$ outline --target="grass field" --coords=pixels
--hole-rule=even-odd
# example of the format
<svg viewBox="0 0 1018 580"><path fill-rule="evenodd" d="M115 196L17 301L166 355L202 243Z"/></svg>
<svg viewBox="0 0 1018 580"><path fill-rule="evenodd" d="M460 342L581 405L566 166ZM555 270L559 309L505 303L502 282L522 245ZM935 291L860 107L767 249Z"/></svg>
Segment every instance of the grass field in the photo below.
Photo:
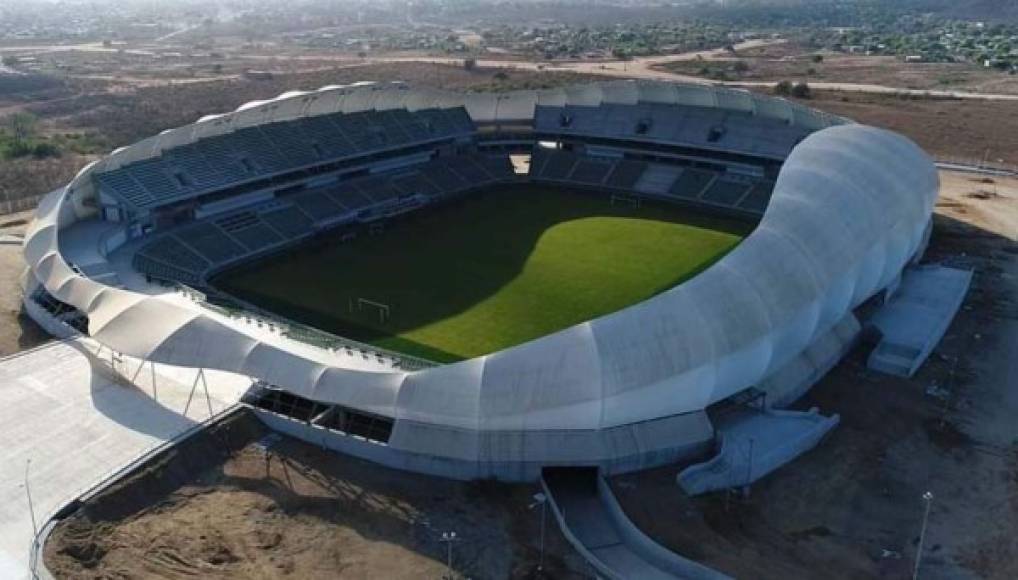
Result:
<svg viewBox="0 0 1018 580"><path fill-rule="evenodd" d="M499 188L451 204L415 213L390 225L382 235L360 235L355 241L313 244L224 273L212 282L217 288L267 310L338 335L439 362L461 360L501 350L640 302L693 276L732 249L750 231L748 224L698 216L668 205L645 205L640 208L612 206L607 197L530 185ZM390 320L380 324L378 308L349 309L360 298L389 305Z"/></svg>

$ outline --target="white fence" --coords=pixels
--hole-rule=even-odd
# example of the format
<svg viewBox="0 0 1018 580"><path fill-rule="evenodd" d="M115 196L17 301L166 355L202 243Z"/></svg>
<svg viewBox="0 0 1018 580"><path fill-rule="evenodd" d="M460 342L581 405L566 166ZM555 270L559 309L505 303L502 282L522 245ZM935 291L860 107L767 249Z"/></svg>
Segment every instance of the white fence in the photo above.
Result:
<svg viewBox="0 0 1018 580"><path fill-rule="evenodd" d="M0 200L0 215L5 215L24 211L33 210L44 196L44 194L17 199L6 199Z"/></svg>

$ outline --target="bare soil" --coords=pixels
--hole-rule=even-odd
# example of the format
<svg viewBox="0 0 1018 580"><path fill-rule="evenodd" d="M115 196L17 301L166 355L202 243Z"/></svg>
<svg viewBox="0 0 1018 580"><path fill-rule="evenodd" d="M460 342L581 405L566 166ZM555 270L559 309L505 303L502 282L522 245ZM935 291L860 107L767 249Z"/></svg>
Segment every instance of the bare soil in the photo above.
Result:
<svg viewBox="0 0 1018 580"><path fill-rule="evenodd" d="M928 489L935 494L923 564L923 578L1018 578L1018 427L1012 419L1018 410L1018 379L1012 359L1018 340L1018 180L942 172L943 192L935 219L935 233L927 258L975 269L975 281L962 309L938 348L914 379L891 378L865 369L866 351L861 347L824 378L797 406L841 414L841 424L818 448L754 485L748 498L718 494L689 498L680 491L675 480L679 465L616 478L612 484L630 517L646 532L666 546L737 577L768 578L815 577L821 569L825 578L910 578L923 509L921 494ZM992 197L971 196L990 187Z"/></svg>
<svg viewBox="0 0 1018 580"><path fill-rule="evenodd" d="M947 159L955 159L975 163L986 162L1018 166L1018 104L1013 102L899 97L898 96L826 91L814 91L813 99L800 101L805 105L849 118L857 122L885 128L898 132L912 139L932 155Z"/></svg>
<svg viewBox="0 0 1018 580"><path fill-rule="evenodd" d="M147 464L143 469L88 501L75 513L57 525L44 547L45 564L56 578L415 578L442 578L446 572L447 546L440 541L442 532L455 531L459 538L452 548L455 578L527 578L533 575L539 558L537 514L527 509L535 488L484 482L470 484L394 471L268 432L254 417L245 411ZM583 564L549 521L546 567L551 578L583 578Z"/></svg>

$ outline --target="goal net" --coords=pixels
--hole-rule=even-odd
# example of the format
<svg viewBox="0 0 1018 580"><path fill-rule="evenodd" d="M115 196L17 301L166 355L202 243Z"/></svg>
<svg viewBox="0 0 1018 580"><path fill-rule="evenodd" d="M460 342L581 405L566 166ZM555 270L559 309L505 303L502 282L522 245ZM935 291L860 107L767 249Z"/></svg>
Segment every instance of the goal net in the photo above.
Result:
<svg viewBox="0 0 1018 580"><path fill-rule="evenodd" d="M349 309L351 313L377 313L377 319L379 324L384 324L388 322L390 318L390 306L380 302L360 297L355 299L351 299L349 303Z"/></svg>

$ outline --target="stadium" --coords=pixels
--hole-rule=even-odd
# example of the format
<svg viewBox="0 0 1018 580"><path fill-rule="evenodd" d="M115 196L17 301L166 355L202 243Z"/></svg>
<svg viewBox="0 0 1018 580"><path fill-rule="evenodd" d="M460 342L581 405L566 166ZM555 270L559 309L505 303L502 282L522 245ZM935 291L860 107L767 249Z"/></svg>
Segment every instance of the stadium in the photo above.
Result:
<svg viewBox="0 0 1018 580"><path fill-rule="evenodd" d="M733 402L753 400L776 410L795 402L844 355L860 334L859 312L894 291L906 266L920 260L929 238L939 179L930 158L906 138L776 98L718 87L620 80L555 89L489 94L412 89L400 84L363 84L284 94L153 136L95 162L42 202L24 243L26 309L54 334L85 333L109 350L153 363L232 372L255 381L244 400L271 428L391 467L460 479L535 480L546 467L596 467L606 474L625 473L700 455L717 445L716 412Z"/></svg>

